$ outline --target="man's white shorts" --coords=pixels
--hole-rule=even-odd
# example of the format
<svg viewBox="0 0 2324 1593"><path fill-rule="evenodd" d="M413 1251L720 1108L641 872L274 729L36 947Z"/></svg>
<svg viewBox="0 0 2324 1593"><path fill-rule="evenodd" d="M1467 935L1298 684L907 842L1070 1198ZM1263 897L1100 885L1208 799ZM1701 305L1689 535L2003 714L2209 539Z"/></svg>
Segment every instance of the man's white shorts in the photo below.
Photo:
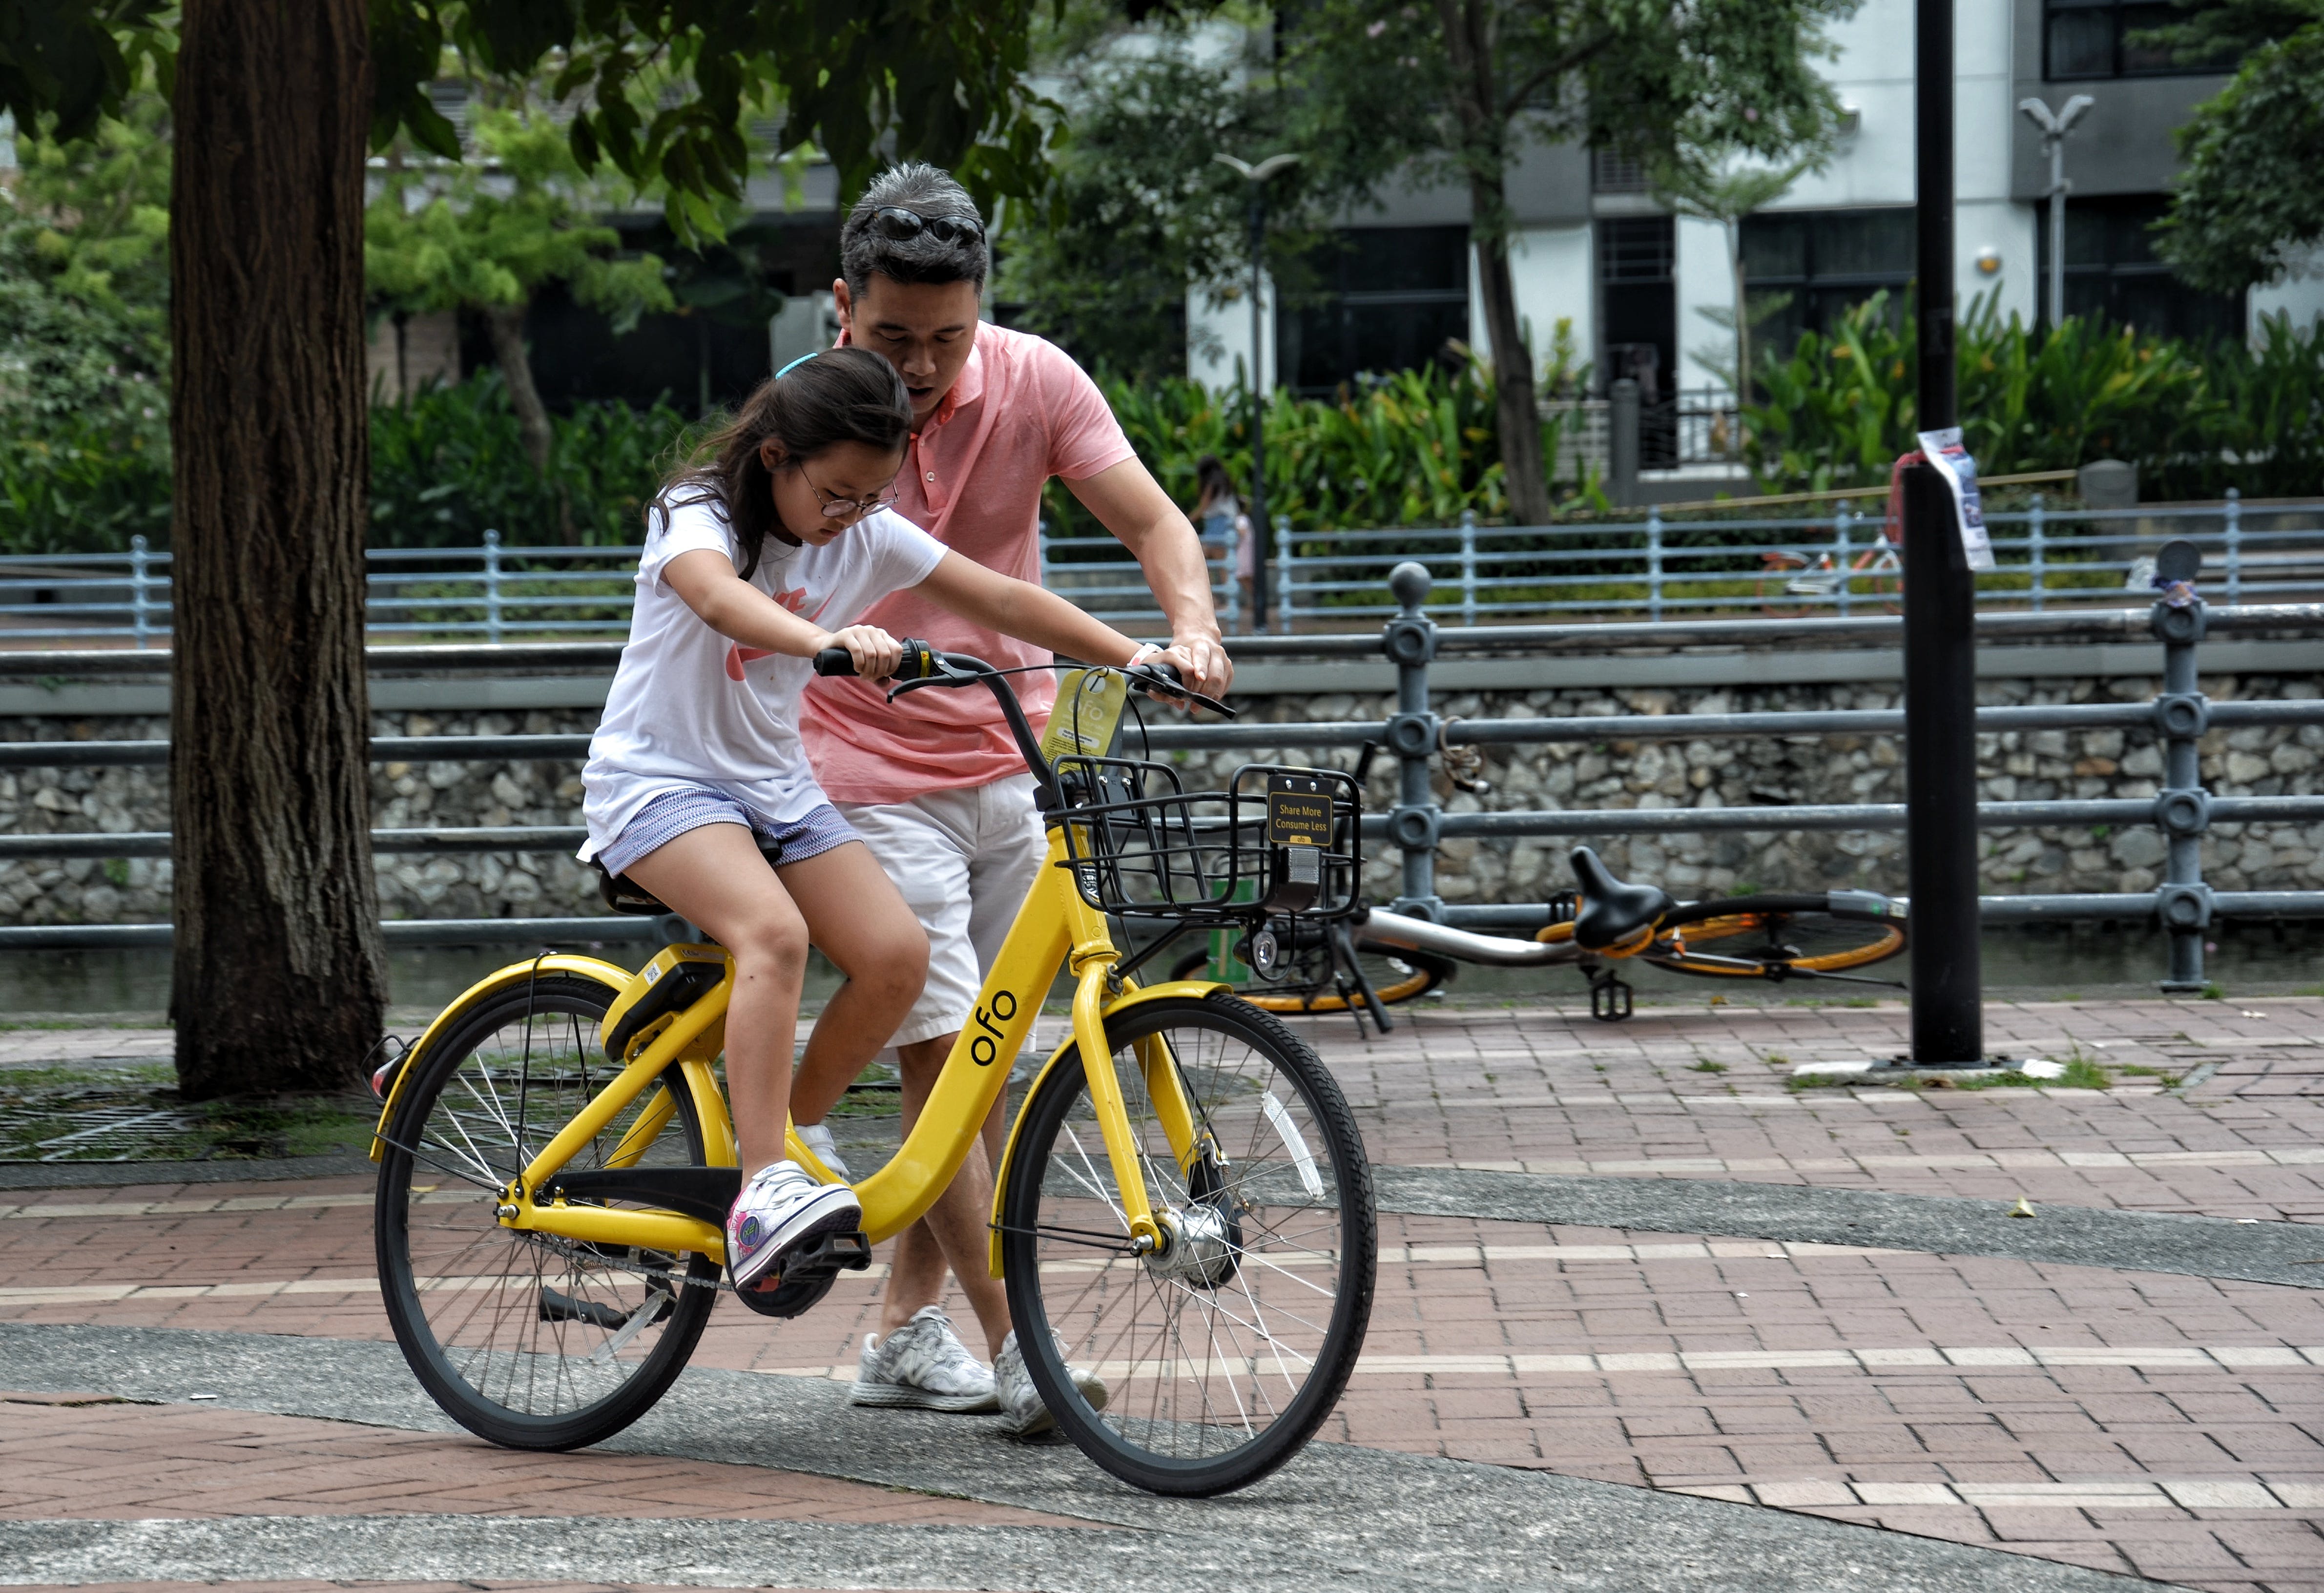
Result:
<svg viewBox="0 0 2324 1593"><path fill-rule="evenodd" d="M890 1043L900 1046L950 1035L965 1027L983 980L1038 874L1046 852L1045 834L1034 805L1035 781L1028 772L980 787L936 791L898 804L837 804L841 812L887 872L927 933L931 958L925 991Z"/></svg>

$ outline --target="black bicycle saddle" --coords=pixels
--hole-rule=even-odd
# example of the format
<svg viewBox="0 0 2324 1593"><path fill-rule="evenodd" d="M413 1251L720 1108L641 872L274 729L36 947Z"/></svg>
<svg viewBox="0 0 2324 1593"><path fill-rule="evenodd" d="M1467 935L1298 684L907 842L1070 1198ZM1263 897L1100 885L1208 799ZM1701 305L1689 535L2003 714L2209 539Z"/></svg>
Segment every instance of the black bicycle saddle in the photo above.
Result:
<svg viewBox="0 0 2324 1593"><path fill-rule="evenodd" d="M1606 949L1660 918L1675 905L1673 897L1657 886L1628 884L1616 879L1591 848L1579 845L1571 854L1570 862L1581 889L1582 905L1574 923L1572 940L1583 948L1591 951Z"/></svg>
<svg viewBox="0 0 2324 1593"><path fill-rule="evenodd" d="M672 911L668 906L624 876L610 874L601 861L592 860L592 865L599 874L599 896L605 907L613 913L641 916L667 916ZM770 868L779 867L782 860L779 847L767 843L760 837L760 849Z"/></svg>

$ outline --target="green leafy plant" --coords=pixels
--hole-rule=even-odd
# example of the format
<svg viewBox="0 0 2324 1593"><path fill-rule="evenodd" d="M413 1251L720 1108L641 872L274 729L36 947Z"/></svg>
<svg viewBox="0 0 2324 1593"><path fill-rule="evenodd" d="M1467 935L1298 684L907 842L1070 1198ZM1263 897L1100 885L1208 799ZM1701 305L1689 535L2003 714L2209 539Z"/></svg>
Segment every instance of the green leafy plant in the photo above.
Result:
<svg viewBox="0 0 2324 1593"><path fill-rule="evenodd" d="M2324 460L2324 336L2273 317L2251 346L2229 344L2205 350L2087 318L2069 318L2047 336L1999 311L1992 295L1977 299L1960 323L1957 344L1960 407L1966 442L1986 474L2073 468L2096 457L2118 457L2137 463L2151 496L2215 495L2232 484L2255 496L2310 492ZM1746 406L1746 458L1768 491L1885 486L1892 461L1914 446L1916 346L1909 305L1882 292L1843 313L1829 335L1803 332L1788 357L1769 353L1757 367L1764 402Z"/></svg>
<svg viewBox="0 0 2324 1593"><path fill-rule="evenodd" d="M631 545L643 539L642 511L695 429L667 401L641 410L618 402L577 405L571 414L550 416L549 470L533 472L524 454L519 419L500 372L493 369L457 384L426 388L401 403L375 406L372 412L373 546L476 546L488 528L510 543Z"/></svg>

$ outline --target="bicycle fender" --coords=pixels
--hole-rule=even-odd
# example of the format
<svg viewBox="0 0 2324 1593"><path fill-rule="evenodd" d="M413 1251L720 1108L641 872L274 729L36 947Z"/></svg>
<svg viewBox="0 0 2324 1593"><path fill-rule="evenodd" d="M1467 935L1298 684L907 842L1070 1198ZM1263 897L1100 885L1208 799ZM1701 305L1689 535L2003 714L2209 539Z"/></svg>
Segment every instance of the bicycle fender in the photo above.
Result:
<svg viewBox="0 0 2324 1593"><path fill-rule="evenodd" d="M510 964L481 980L442 1010L406 1054L386 1096L368 1154L374 1164L383 1158L385 1147L384 1137L404 1087L445 1030L475 1002L514 986L523 985L540 974L563 973L591 979L618 991L625 989L638 977L618 965L596 958L570 954L555 954Z"/></svg>
<svg viewBox="0 0 2324 1593"><path fill-rule="evenodd" d="M992 1220L987 1238L987 1263L994 1277L1001 1277L1001 1194L1009 1185L1009 1165L1017 1159L1017 1137L1025 1131L1025 1114L1052 1069L1077 1050L1069 1031L1063 1045L1051 1053L1017 1107L1017 1120L1009 1125L1009 1137L1001 1146L1001 1165L992 1170ZM1214 990L1230 989L1213 979L1175 979L1123 992L1105 1004L1104 1017L1111 1021L1114 1014L1177 996L1193 996L1198 1000Z"/></svg>

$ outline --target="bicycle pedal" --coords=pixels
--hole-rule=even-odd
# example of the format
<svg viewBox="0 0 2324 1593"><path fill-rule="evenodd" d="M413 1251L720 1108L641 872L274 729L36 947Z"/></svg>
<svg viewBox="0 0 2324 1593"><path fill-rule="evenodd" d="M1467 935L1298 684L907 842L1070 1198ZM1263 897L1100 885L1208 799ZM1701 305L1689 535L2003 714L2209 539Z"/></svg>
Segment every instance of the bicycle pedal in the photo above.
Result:
<svg viewBox="0 0 2324 1593"><path fill-rule="evenodd" d="M860 1229L828 1232L813 1238L785 1259L780 1275L787 1281L811 1274L866 1270L872 1263L872 1248L866 1233Z"/></svg>
<svg viewBox="0 0 2324 1593"><path fill-rule="evenodd" d="M737 1301L758 1314L787 1319L800 1316L818 1303L828 1294L841 1271L861 1271L870 1266L872 1245L862 1230L845 1230L816 1236L787 1258L781 1272L753 1285L733 1291Z"/></svg>
<svg viewBox="0 0 2324 1593"><path fill-rule="evenodd" d="M1619 1022L1630 1018L1634 1014L1633 988L1618 978L1609 977L1591 984L1591 1007L1592 1018L1603 1022Z"/></svg>

